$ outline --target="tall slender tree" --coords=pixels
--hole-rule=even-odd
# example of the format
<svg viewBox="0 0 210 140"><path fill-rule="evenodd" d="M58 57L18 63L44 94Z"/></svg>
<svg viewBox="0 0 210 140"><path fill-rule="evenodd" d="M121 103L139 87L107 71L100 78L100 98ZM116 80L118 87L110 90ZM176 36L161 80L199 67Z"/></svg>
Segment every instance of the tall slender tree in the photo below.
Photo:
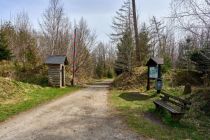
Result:
<svg viewBox="0 0 210 140"><path fill-rule="evenodd" d="M132 0L132 5L133 17L133 21L134 25L133 23L134 27L135 35L136 51L136 61L138 65L140 64L141 60L141 51L139 38L138 25L137 19L136 8L136 1L134 0Z"/></svg>
<svg viewBox="0 0 210 140"><path fill-rule="evenodd" d="M114 33L112 34L111 35L111 36L117 47L117 59L115 63L115 70L118 72L116 73L126 72L124 71L129 72L131 73L134 66L135 65L133 65L135 61L133 58L135 58L135 52L134 54L135 49L134 40L134 31L133 20L132 5L131 0L126 0L123 4L121 8L116 12L116 15L113 20L113 25L112 25Z"/></svg>

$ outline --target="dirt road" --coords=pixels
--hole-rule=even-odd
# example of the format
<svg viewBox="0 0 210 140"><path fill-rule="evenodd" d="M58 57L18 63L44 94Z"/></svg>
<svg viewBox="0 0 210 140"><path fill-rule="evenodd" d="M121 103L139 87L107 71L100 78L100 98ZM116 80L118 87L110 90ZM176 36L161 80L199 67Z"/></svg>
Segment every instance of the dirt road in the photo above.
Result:
<svg viewBox="0 0 210 140"><path fill-rule="evenodd" d="M59 99L30 111L21 114L5 122L0 124L0 140L135 140L144 139L139 137L134 133L128 130L121 120L115 116L111 114L107 104L108 82L104 82L102 83L98 83L89 87L76 92L72 94Z"/></svg>

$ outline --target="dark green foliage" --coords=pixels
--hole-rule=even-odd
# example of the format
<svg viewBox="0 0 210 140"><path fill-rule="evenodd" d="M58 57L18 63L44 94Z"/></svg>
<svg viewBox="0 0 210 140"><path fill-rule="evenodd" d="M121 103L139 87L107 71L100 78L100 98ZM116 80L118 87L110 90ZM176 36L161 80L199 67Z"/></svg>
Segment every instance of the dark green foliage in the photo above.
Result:
<svg viewBox="0 0 210 140"><path fill-rule="evenodd" d="M185 94L191 94L192 91L191 86L188 82L185 86L183 94L187 95Z"/></svg>
<svg viewBox="0 0 210 140"><path fill-rule="evenodd" d="M151 44L149 44L150 39L149 38L149 32L147 28L145 23L144 23L139 34L140 41L141 57L141 63L144 64L147 62L150 57L150 54Z"/></svg>
<svg viewBox="0 0 210 140"><path fill-rule="evenodd" d="M8 48L8 43L6 39L4 34L0 31L0 61L3 60L7 60L11 59L12 55L9 49Z"/></svg>
<svg viewBox="0 0 210 140"><path fill-rule="evenodd" d="M107 74L107 78L114 78L115 74L114 75L114 70L110 69L108 69Z"/></svg>
<svg viewBox="0 0 210 140"><path fill-rule="evenodd" d="M47 67L44 65L37 66L30 69L25 70L24 67L23 67L18 64L16 64L16 80L22 81L23 82L30 83L43 86L47 86L48 84L48 76Z"/></svg>
<svg viewBox="0 0 210 140"><path fill-rule="evenodd" d="M203 85L203 81L201 77L202 77L202 73L200 73L197 71L180 70L176 70L173 75L173 79L172 77L173 81L172 80L173 84L174 85L178 85L178 86L182 85L186 85L188 83L192 85L193 86L199 86Z"/></svg>
<svg viewBox="0 0 210 140"><path fill-rule="evenodd" d="M118 43L117 48L118 53L117 54L117 59L115 63L115 71L128 72L132 72L132 70L134 66L134 61L133 63L134 55L134 49L132 35L130 31L127 31L123 36L123 37L124 38L120 39L120 43Z"/></svg>
<svg viewBox="0 0 210 140"><path fill-rule="evenodd" d="M172 64L171 57L166 55L165 54L164 61L164 65L162 65L162 72L165 73L171 69L172 68Z"/></svg>
<svg viewBox="0 0 210 140"><path fill-rule="evenodd" d="M192 62L193 61L195 65L197 70L202 72L204 73L210 71L210 50L209 48L205 48L200 50L196 50L191 54L190 58Z"/></svg>
<svg viewBox="0 0 210 140"><path fill-rule="evenodd" d="M192 69L191 61L190 60L190 56L194 46L193 45L190 41L191 39L189 39L189 38L185 40L180 42L179 45L178 55L178 59L176 63L176 65L178 68L185 69Z"/></svg>
<svg viewBox="0 0 210 140"><path fill-rule="evenodd" d="M97 78L103 78L104 76L104 67L99 63L96 67L96 74Z"/></svg>

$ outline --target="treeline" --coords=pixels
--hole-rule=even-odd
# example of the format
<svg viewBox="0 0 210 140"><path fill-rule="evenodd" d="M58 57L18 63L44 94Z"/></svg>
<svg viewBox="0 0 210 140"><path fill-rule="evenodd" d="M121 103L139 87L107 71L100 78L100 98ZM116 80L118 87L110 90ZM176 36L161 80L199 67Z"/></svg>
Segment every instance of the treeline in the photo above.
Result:
<svg viewBox="0 0 210 140"><path fill-rule="evenodd" d="M137 47L136 45L133 10L133 5L131 0L125 0L121 8L117 11L112 23L113 33L111 34L111 38L117 49L117 59L115 63L115 71L119 74L123 72L128 72L132 73L134 68L140 66L145 66L146 61L151 57L160 57L165 59L164 72L172 68L179 69L198 70L203 73L209 71L210 62L209 64L210 57L209 44L210 31L209 28L209 21L210 3L205 0L198 1L194 0L177 0L171 2L171 14L166 17L159 19L155 17L151 18L148 23L143 23L141 20L141 16L137 16L138 18L138 25L139 29L138 32L139 44ZM139 62L135 59L137 49L140 50L140 54L141 58Z"/></svg>
<svg viewBox="0 0 210 140"><path fill-rule="evenodd" d="M50 55L67 55L71 65L67 69L67 75L69 79L71 78L72 68L71 69L73 51L74 29L78 30L77 31L76 42L76 67L75 71L78 83L84 80L95 77L100 78L110 76L108 77L113 77L113 70L112 68L114 56L113 55L114 51L112 51L108 45L104 43L98 43L96 39L96 33L89 28L87 23L83 17L79 21L75 21L73 24L64 12L64 8L60 0L49 0L49 7L44 10L43 14L39 23L39 28L37 31L31 24L29 16L26 12L21 12L17 14L13 21L2 21L0 28L0 49L1 73L0 71L1 76L27 80L34 76L37 77L36 73L39 73L41 75L45 75L45 81L46 79L46 69L43 64L46 58Z"/></svg>

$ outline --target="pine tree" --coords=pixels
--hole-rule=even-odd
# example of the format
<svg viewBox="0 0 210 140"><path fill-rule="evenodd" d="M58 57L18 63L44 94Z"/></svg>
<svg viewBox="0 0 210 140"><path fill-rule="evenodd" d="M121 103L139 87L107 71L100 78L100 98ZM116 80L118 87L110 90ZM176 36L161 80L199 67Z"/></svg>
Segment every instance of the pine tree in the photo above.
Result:
<svg viewBox="0 0 210 140"><path fill-rule="evenodd" d="M131 36L133 37L134 33L133 24L133 20L132 9L131 2L130 0L126 0L123 4L121 8L116 12L116 15L113 19L112 26L111 26L113 30L113 33L111 34L111 38L114 43L119 43L120 41L128 30L131 32Z"/></svg>
<svg viewBox="0 0 210 140"><path fill-rule="evenodd" d="M7 60L11 59L11 53L9 49L8 48L8 43L6 39L4 34L1 32L0 33L0 61L3 60Z"/></svg>
<svg viewBox="0 0 210 140"><path fill-rule="evenodd" d="M132 58L135 58L135 52L134 54L135 49L134 42L134 32L132 8L132 4L130 0L126 0L122 6L116 13L116 15L113 20L112 26L114 33L111 34L111 38L116 45L117 49L117 59L115 63L115 70L117 74L119 74L123 72L129 72L131 73L134 66L135 60Z"/></svg>
<svg viewBox="0 0 210 140"><path fill-rule="evenodd" d="M147 60L148 60L151 55L150 56L151 52L151 44L148 42L150 41L149 32L147 28L145 23L144 23L139 34L139 37L141 41L139 45L140 45L141 50L139 51L143 52L141 54L141 60L142 64L145 64Z"/></svg>
<svg viewBox="0 0 210 140"><path fill-rule="evenodd" d="M117 74L119 74L123 72L127 72L131 73L133 69L134 65L134 49L133 40L131 36L131 32L127 31L123 36L123 37L124 38L120 39L120 43L118 43L117 47L118 51L117 55L117 59L115 63L115 69Z"/></svg>

